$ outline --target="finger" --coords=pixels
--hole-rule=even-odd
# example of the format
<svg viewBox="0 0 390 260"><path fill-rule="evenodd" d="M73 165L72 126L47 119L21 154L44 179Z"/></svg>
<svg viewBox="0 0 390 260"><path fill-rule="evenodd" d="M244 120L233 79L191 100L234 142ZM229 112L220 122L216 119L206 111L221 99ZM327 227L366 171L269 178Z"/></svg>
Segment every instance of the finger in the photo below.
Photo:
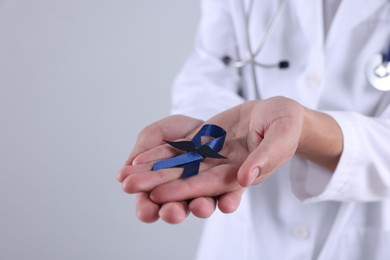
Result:
<svg viewBox="0 0 390 260"><path fill-rule="evenodd" d="M160 207L159 205L150 200L149 195L148 193L138 193L136 197L136 212L137 218L143 222L147 223L151 223L157 221L159 217L159 213Z"/></svg>
<svg viewBox="0 0 390 260"><path fill-rule="evenodd" d="M143 129L139 134L135 145L128 159L125 164L127 165L131 165L134 159L140 154L159 145L163 144L163 139L171 140L175 140L186 136L202 124L202 121L190 117L179 115L173 115L152 124Z"/></svg>
<svg viewBox="0 0 390 260"><path fill-rule="evenodd" d="M125 192L131 194L142 192L148 192L159 185L178 179L182 174L183 168L172 168L152 171L149 167L148 171L140 173L135 173L127 176L122 183L122 187Z"/></svg>
<svg viewBox="0 0 390 260"><path fill-rule="evenodd" d="M166 222L172 224L178 224L182 222L188 215L189 213L188 206L187 202L182 201L184 202L170 202L162 205L161 208L158 213L160 218L164 220Z"/></svg>
<svg viewBox="0 0 390 260"><path fill-rule="evenodd" d="M241 188L236 179L237 167L230 165L223 164L213 167L195 176L185 179L175 180L159 186L150 192L150 198L157 203L163 203L173 201L181 201L201 197L212 197Z"/></svg>
<svg viewBox="0 0 390 260"><path fill-rule="evenodd" d="M245 188L241 188L241 189L231 192L226 193L220 196L218 202L218 208L224 213L231 213L235 211L238 207L240 203L242 195L246 189Z"/></svg>
<svg viewBox="0 0 390 260"><path fill-rule="evenodd" d="M122 187L125 192L132 194L142 192L148 192L150 191L159 185L178 179L182 176L183 171L183 167L176 167L164 169L156 170L154 171L151 169L153 164L150 163L143 165L125 166L123 176L125 176L124 180L122 180ZM215 161L211 162L202 162L200 165L200 171L204 171L210 168L215 166Z"/></svg>
<svg viewBox="0 0 390 260"><path fill-rule="evenodd" d="M189 204L189 209L193 214L194 215L200 218L207 218L211 216L215 210L216 206L216 199L211 197L200 197L192 200Z"/></svg>
<svg viewBox="0 0 390 260"><path fill-rule="evenodd" d="M117 178L119 182L123 182L125 178L127 178L129 175L137 173L142 173L148 171L150 171L152 167L152 164L150 163L148 164L144 164L136 165L132 166L128 165L123 166L121 170L118 172L117 177Z"/></svg>
<svg viewBox="0 0 390 260"><path fill-rule="evenodd" d="M164 159L173 157L178 155L179 150L174 148L171 146L167 144L163 144L146 151L138 155L134 158L132 163L133 165L149 163L150 162L155 162ZM177 139L174 141L180 140L184 140L182 139Z"/></svg>

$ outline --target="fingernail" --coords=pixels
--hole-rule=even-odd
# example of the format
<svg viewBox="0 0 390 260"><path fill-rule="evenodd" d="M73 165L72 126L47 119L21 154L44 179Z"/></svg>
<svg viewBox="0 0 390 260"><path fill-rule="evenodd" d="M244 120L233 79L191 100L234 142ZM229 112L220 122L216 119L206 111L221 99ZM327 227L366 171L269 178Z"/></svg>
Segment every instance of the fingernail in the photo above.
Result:
<svg viewBox="0 0 390 260"><path fill-rule="evenodd" d="M255 168L251 170L249 181L249 185L253 184L253 183L259 175L259 169L260 168L256 167Z"/></svg>

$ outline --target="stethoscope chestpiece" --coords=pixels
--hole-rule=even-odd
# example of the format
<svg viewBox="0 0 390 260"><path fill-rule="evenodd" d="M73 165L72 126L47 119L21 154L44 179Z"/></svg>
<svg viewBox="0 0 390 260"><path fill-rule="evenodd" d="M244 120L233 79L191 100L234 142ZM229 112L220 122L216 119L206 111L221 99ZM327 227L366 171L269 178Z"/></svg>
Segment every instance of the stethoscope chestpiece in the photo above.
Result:
<svg viewBox="0 0 390 260"><path fill-rule="evenodd" d="M382 54L378 54L374 56L373 56L371 60L369 62L367 66L366 75L369 82L373 87L381 91L389 91L390 89L390 61L388 61Z"/></svg>

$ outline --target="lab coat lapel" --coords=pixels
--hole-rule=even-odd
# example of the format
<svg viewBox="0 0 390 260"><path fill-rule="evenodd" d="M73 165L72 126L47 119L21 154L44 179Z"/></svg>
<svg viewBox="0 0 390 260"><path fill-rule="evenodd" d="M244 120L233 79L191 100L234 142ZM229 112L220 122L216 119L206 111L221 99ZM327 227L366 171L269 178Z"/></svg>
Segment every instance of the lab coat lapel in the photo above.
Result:
<svg viewBox="0 0 390 260"><path fill-rule="evenodd" d="M365 20L369 17L376 11L380 8L381 5L385 4L388 0L342 0L340 5L329 30L328 35L326 42L326 48L329 48L338 38L347 33L354 27Z"/></svg>
<svg viewBox="0 0 390 260"><path fill-rule="evenodd" d="M296 6L295 4L298 19L303 32L309 42L311 46L322 48L324 41L323 15L322 0L295 0Z"/></svg>

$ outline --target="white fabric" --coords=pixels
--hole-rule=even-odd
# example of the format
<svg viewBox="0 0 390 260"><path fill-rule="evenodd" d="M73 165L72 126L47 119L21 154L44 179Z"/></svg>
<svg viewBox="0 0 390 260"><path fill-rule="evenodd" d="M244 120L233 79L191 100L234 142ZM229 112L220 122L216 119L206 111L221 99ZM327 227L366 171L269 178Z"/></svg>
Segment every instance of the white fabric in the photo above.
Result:
<svg viewBox="0 0 390 260"><path fill-rule="evenodd" d="M325 38L327 33L328 32L335 15L338 8L340 4L341 0L323 0L324 8L324 22Z"/></svg>
<svg viewBox="0 0 390 260"><path fill-rule="evenodd" d="M245 195L237 212L227 215L217 212L207 221L199 248L198 259L355 259L390 259L390 156L390 92L381 92L371 87L364 76L367 62L374 54L387 51L390 43L390 2L386 0L343 0L324 39L323 0L289 0L279 25L257 59L264 63L273 63L286 59L292 64L288 70L256 68L260 94L263 99L279 95L293 98L305 106L323 111L334 117L341 127L344 138L344 148L337 170L332 173L311 162L295 157L264 183L251 187ZM202 5L202 15L195 47L197 51L189 58L174 84L172 113L185 114L204 119L238 104L255 97L250 69L246 67L240 71L222 64L220 58L226 55L236 58L245 58L246 51L240 0L203 0ZM278 1L255 1L251 18L250 35L253 47L257 45L277 9Z"/></svg>

